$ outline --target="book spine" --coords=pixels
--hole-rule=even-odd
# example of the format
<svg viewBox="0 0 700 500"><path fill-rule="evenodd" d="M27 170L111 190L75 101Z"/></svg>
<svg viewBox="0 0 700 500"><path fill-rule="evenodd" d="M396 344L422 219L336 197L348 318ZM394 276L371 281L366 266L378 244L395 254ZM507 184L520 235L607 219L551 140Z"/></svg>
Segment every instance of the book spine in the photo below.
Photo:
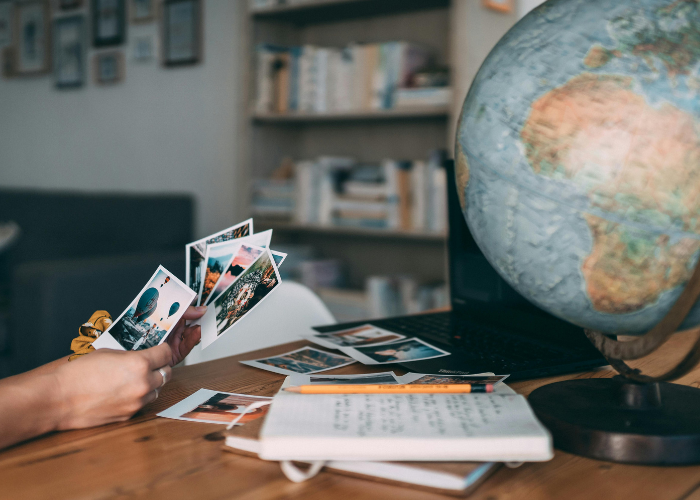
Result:
<svg viewBox="0 0 700 500"><path fill-rule="evenodd" d="M315 80L316 84L315 100L314 101L313 110L318 113L323 113L328 111L328 101L329 61L330 49L322 48L316 49L316 63L315 68L316 72L316 76Z"/></svg>
<svg viewBox="0 0 700 500"><path fill-rule="evenodd" d="M417 231L424 231L426 227L426 190L425 183L426 169L424 161L418 160L413 163L413 167L411 171L411 181L412 197L413 207L412 205L413 214L412 221L413 229Z"/></svg>
<svg viewBox="0 0 700 500"><path fill-rule="evenodd" d="M387 203L388 207L387 220L387 226L392 229L396 229L400 226L399 204L398 167L395 160L383 160L382 165L387 187Z"/></svg>

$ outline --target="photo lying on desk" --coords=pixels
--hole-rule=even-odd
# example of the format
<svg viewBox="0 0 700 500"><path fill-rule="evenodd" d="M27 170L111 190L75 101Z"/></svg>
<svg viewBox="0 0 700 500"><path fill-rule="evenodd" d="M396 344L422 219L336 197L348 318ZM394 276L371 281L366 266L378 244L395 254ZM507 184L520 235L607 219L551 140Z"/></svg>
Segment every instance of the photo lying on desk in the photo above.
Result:
<svg viewBox="0 0 700 500"><path fill-rule="evenodd" d="M346 347L341 347L340 350L363 364L371 365L424 360L449 355L450 353L429 344L417 338L410 338L396 342L374 346L356 347L358 348Z"/></svg>
<svg viewBox="0 0 700 500"><path fill-rule="evenodd" d="M240 320L265 299L281 282L278 271L274 263L274 259L268 248L264 253L239 276L210 306L201 320L201 337L202 349L207 347L230 329Z"/></svg>
<svg viewBox="0 0 700 500"><path fill-rule="evenodd" d="M195 297L195 293L164 267L160 266L156 272L130 305L117 319L93 344L96 349L105 348L124 350L141 350L158 345L164 341Z"/></svg>
<svg viewBox="0 0 700 500"><path fill-rule="evenodd" d="M304 347L287 353L272 357L246 361L241 361L242 364L284 375L307 374L319 372L348 365L356 361L345 356L334 354L308 347Z"/></svg>
<svg viewBox="0 0 700 500"><path fill-rule="evenodd" d="M305 375L299 374L290 376L285 382L285 386L318 385L354 385L377 384L385 385L392 384L398 384L399 382L397 378L393 372L381 372L383 373L348 375Z"/></svg>
<svg viewBox="0 0 700 500"><path fill-rule="evenodd" d="M201 274L206 252L207 245L223 241L244 237L253 233L253 219L249 219L245 221L216 233L186 245L186 284L197 294L199 291L202 280Z"/></svg>
<svg viewBox="0 0 700 500"><path fill-rule="evenodd" d="M337 349L340 347L352 347L376 345L393 342L406 338L405 336L397 333L374 326L370 324L367 324L356 327L337 331L322 333L318 333L306 336L305 338L321 346L333 349Z"/></svg>
<svg viewBox="0 0 700 500"><path fill-rule="evenodd" d="M401 384L410 385L416 385L435 384L439 385L448 384L490 384L495 385L504 381L510 375L454 375L432 374L409 373L398 378Z"/></svg>
<svg viewBox="0 0 700 500"><path fill-rule="evenodd" d="M198 422L228 424L245 412L236 425L241 425L264 416L268 410L268 405L253 409L249 412L245 411L251 404L262 401L272 402L272 398L214 391L205 389L201 389L182 401L158 414L159 417Z"/></svg>

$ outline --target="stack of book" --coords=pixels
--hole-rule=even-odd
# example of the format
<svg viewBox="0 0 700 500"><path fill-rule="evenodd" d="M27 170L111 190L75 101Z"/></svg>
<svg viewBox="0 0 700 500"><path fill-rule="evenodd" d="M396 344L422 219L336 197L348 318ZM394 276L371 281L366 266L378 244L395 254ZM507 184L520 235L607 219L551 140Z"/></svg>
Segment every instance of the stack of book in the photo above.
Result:
<svg viewBox="0 0 700 500"><path fill-rule="evenodd" d="M441 166L445 152L437 150L430 153L428 160L403 161L386 159L379 164L355 163L352 159L323 157L313 161L301 161L296 163L296 202L294 214L295 221L301 224L313 224L442 233L446 231L447 223L446 190L446 172Z"/></svg>
<svg viewBox="0 0 700 500"><path fill-rule="evenodd" d="M342 48L321 47L310 45L290 47L267 44L259 44L256 49L257 66L255 111L259 114L304 112L309 113L337 113L368 110L386 110L398 106L402 107L446 105L449 101L449 89L417 89L417 93L403 90L412 87L415 74L430 66L432 60L431 51L422 45L401 41L352 45Z"/></svg>
<svg viewBox="0 0 700 500"><path fill-rule="evenodd" d="M287 219L292 217L294 213L295 203L295 182L292 180L274 179L257 179L252 182L251 189L251 214L254 216L259 216L267 218L280 218Z"/></svg>

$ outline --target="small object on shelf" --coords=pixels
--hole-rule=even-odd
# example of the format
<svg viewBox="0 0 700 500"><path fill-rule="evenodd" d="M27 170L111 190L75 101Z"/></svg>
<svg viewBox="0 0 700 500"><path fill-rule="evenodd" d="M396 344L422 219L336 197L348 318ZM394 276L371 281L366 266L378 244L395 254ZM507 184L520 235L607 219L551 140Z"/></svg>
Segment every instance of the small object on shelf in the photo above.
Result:
<svg viewBox="0 0 700 500"><path fill-rule="evenodd" d="M452 89L449 87L418 87L414 88L409 88L397 89L395 96L395 108L414 108L426 106L449 106L452 100Z"/></svg>
<svg viewBox="0 0 700 500"><path fill-rule="evenodd" d="M483 6L489 9L504 13L512 13L514 9L514 0L482 0Z"/></svg>
<svg viewBox="0 0 700 500"><path fill-rule="evenodd" d="M113 52L100 53L96 54L93 59L94 72L95 76L95 82L102 85L111 85L124 81L124 55L119 51L111 51Z"/></svg>
<svg viewBox="0 0 700 500"><path fill-rule="evenodd" d="M50 52L49 43L50 19L48 1L31 1L29 2L16 4L15 9L17 22L13 29L17 42L15 48L16 52L13 63L8 61L12 68L11 74L22 75L35 75L47 73L50 69Z"/></svg>
<svg viewBox="0 0 700 500"><path fill-rule="evenodd" d="M162 31L163 65L171 67L176 66L196 64L202 60L202 5L201 0L165 0L163 7Z"/></svg>
<svg viewBox="0 0 700 500"><path fill-rule="evenodd" d="M156 40L153 35L145 35L133 37L132 55L132 59L137 62L144 62L151 61L155 56L156 51L155 46Z"/></svg>
<svg viewBox="0 0 700 500"><path fill-rule="evenodd" d="M57 18L54 22L54 40L53 44L54 54L54 76L56 88L73 88L82 86L85 81L86 49L86 42L85 18L82 14L74 16Z"/></svg>
<svg viewBox="0 0 700 500"><path fill-rule="evenodd" d="M125 41L126 33L126 23L125 0L92 0L92 24L93 46L100 47L119 45Z"/></svg>

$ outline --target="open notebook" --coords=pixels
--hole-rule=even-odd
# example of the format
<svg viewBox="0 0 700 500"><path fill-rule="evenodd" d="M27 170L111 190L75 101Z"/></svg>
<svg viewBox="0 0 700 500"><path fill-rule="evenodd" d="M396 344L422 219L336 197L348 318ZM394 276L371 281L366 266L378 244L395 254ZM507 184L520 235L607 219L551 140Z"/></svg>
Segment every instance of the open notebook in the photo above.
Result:
<svg viewBox="0 0 700 500"><path fill-rule="evenodd" d="M510 393L476 394L350 394L308 395L280 391L274 398L260 435L260 457L268 460L333 461L440 461L517 462L550 460L553 455L551 436L535 417L525 398L506 387ZM283 387L291 385L289 376Z"/></svg>
<svg viewBox="0 0 700 500"><path fill-rule="evenodd" d="M329 461L324 464L324 470L345 475L391 484L415 487L426 490L461 496L468 495L501 466L496 462L389 462L367 461ZM258 457L261 446L259 435L263 422L263 418L226 431L225 450L250 456Z"/></svg>

